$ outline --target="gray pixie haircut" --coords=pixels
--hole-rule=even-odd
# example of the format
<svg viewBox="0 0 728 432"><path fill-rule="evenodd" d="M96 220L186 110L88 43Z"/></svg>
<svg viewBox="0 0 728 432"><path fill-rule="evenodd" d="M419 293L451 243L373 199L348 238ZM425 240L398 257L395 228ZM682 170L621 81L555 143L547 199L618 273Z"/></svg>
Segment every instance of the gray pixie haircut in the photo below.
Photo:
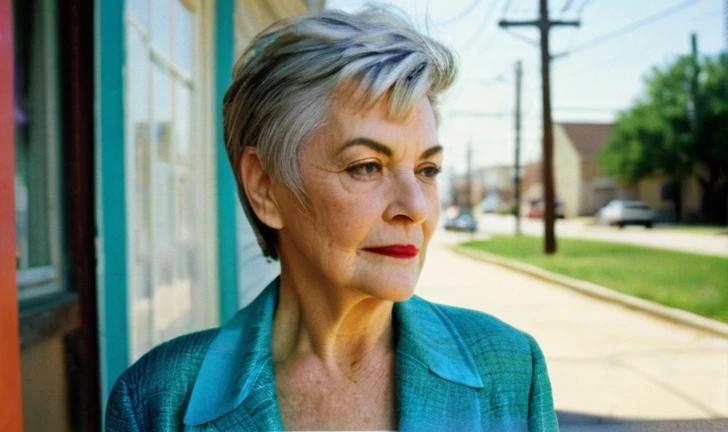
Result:
<svg viewBox="0 0 728 432"><path fill-rule="evenodd" d="M418 99L426 95L434 107L437 95L448 88L455 79L456 66L453 54L443 45L417 31L406 21L387 9L369 8L357 13L327 10L312 15L289 18L276 22L254 38L234 65L233 80L223 99L223 122L226 148L237 182L240 199L264 255L277 260L277 232L258 219L251 207L243 188L240 161L245 146L256 147L264 171L287 186L302 204L306 201L299 168L299 152L316 131L325 126L334 93L343 87L352 88L363 111L382 100L387 104L388 114L395 119L404 118Z"/></svg>

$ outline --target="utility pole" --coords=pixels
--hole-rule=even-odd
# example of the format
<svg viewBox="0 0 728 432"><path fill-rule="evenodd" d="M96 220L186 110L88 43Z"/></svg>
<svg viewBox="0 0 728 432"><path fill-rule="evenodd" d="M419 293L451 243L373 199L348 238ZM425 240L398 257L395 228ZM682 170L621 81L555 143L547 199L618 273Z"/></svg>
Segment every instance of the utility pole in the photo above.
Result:
<svg viewBox="0 0 728 432"><path fill-rule="evenodd" d="M516 101L515 102L515 146L514 181L514 204L513 209L516 225L516 230L515 235L521 236L521 225L520 208L521 196L520 191L521 187L520 158L521 130L521 92L522 70L522 61L518 60L515 66Z"/></svg>
<svg viewBox="0 0 728 432"><path fill-rule="evenodd" d="M724 0L724 52L728 54L728 0Z"/></svg>
<svg viewBox="0 0 728 432"><path fill-rule="evenodd" d="M701 123L702 109L699 91L700 59L699 61L697 34L691 33L690 41L691 45L691 60L690 93L690 119L692 128L693 140L700 142L703 138ZM680 212L677 216L678 221L682 220L681 215L683 207L682 190L683 192L683 178L677 179L677 195L678 209ZM707 208L701 207L701 217L704 218L708 217L710 206Z"/></svg>
<svg viewBox="0 0 728 432"><path fill-rule="evenodd" d="M697 37L696 33L691 33L691 52L692 70L690 86L690 95L692 107L691 108L691 120L693 123L693 131L696 136L695 139L698 139L699 129L700 107L698 97L698 89L700 68Z"/></svg>
<svg viewBox="0 0 728 432"><path fill-rule="evenodd" d="M466 164L467 168L466 179L466 189L467 193L466 200L468 210L472 211L473 207L472 198L472 138L468 142L466 157Z"/></svg>
<svg viewBox="0 0 728 432"><path fill-rule="evenodd" d="M554 229L555 215L555 197L553 181L553 128L551 115L550 68L549 33L552 27L561 26L580 26L580 21L550 20L548 12L548 0L540 0L540 16L538 20L522 21L516 21L500 20L499 26L505 28L519 26L538 27L540 34L543 108L542 106L543 122L543 162L544 216L544 253L549 254L555 253L557 247Z"/></svg>

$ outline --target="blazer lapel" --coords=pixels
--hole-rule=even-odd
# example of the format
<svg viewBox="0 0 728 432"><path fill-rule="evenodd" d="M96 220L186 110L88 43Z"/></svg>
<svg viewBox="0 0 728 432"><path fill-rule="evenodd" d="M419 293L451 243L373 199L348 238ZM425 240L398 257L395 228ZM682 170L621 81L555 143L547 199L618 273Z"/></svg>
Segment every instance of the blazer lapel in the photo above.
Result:
<svg viewBox="0 0 728 432"><path fill-rule="evenodd" d="M276 397L275 384L272 365L269 361L262 371L253 387L248 395L236 409L210 423L216 430L223 431L280 431L284 430Z"/></svg>
<svg viewBox="0 0 728 432"><path fill-rule="evenodd" d="M183 422L188 426L211 426L220 430L282 430L283 426L280 418L275 389L275 382L271 354L271 343L272 323L277 301L278 279L276 279L247 307L238 312L234 318L221 329L205 355L192 391Z"/></svg>
<svg viewBox="0 0 728 432"><path fill-rule="evenodd" d="M399 430L480 430L482 426L478 394L478 390L483 388L483 383L468 349L463 342L458 332L449 320L437 307L417 297L395 305L395 323L398 337L396 362L399 423Z"/></svg>

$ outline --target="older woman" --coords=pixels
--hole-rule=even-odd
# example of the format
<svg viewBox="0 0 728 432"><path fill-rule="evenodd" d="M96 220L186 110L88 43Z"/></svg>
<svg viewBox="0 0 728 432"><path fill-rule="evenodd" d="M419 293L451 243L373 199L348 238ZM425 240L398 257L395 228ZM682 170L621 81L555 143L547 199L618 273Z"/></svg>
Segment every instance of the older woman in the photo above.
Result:
<svg viewBox="0 0 728 432"><path fill-rule="evenodd" d="M533 338L485 314L431 303L412 295L440 212L436 181L444 152L437 137L435 97L452 83L456 71L451 53L440 44L420 34L388 11L369 10L356 14L328 11L315 15L278 22L256 38L235 66L234 80L223 101L227 151L240 188L240 197L265 255L281 260L281 276L222 328L184 336L155 348L122 375L113 389L107 412L107 430L182 430L381 429L424 430L553 430L557 429L544 359Z"/></svg>

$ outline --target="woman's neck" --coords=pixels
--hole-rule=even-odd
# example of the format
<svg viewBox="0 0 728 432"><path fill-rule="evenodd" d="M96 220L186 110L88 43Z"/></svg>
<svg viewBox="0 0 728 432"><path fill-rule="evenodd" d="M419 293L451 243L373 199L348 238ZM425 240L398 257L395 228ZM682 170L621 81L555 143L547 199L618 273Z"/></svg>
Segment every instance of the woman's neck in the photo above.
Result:
<svg viewBox="0 0 728 432"><path fill-rule="evenodd" d="M333 287L302 278L286 277L285 267L281 277L279 297L273 328L273 358L275 363L282 364L299 360L307 361L318 360L328 373L352 378L370 366L368 361L391 356L393 350L392 317L393 302L376 298L344 287Z"/></svg>

